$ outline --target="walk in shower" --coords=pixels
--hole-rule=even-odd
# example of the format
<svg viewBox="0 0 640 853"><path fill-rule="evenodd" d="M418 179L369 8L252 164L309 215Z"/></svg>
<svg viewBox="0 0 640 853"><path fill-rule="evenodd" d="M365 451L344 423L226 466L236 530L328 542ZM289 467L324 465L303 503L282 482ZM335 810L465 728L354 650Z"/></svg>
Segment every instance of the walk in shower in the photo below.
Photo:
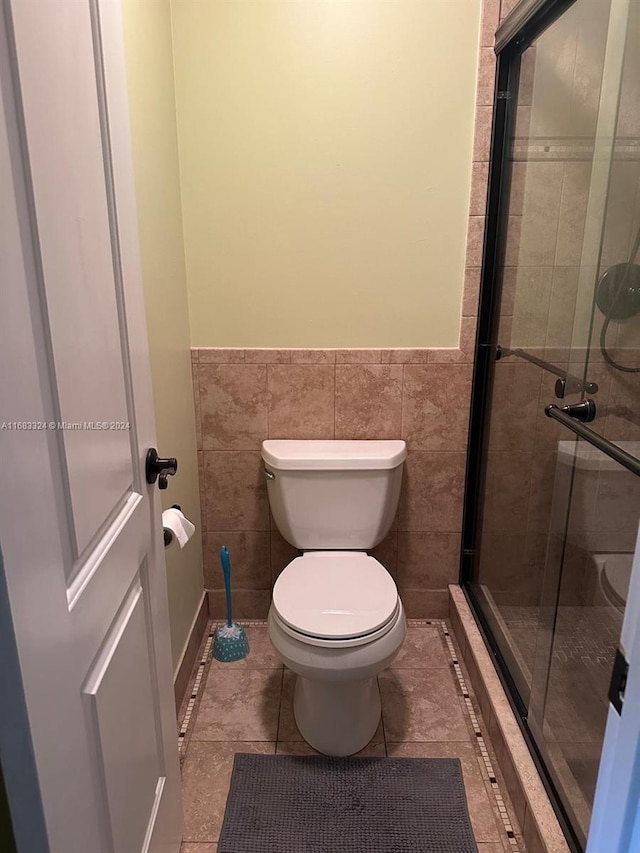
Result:
<svg viewBox="0 0 640 853"><path fill-rule="evenodd" d="M474 610L492 646L533 751L541 765L573 847L582 848L587 835L606 720L611 673L620 634L640 513L640 384L640 3L635 0L576 0L572 2L522 0L497 35L498 74L464 525L463 581Z"/></svg>

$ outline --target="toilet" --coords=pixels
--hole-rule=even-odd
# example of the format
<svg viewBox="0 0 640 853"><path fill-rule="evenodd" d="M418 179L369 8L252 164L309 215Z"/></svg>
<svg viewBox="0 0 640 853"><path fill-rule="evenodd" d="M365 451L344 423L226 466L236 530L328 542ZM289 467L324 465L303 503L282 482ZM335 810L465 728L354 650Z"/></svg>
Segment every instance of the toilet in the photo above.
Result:
<svg viewBox="0 0 640 853"><path fill-rule="evenodd" d="M286 566L275 582L268 620L269 639L282 662L296 674L293 712L302 737L319 752L333 756L352 755L364 747L375 734L382 712L376 676L396 658L406 635L405 615L395 582L383 565L365 552L380 542L390 529L398 506L406 448L405 441L269 440L262 442L262 456L270 506L277 528L288 542L303 552Z"/></svg>
<svg viewBox="0 0 640 853"><path fill-rule="evenodd" d="M628 590L630 582L633 562L633 553L597 553L591 555L591 559L595 565L598 581L594 597L594 604L607 606L616 608L620 613L624 614L627 601Z"/></svg>

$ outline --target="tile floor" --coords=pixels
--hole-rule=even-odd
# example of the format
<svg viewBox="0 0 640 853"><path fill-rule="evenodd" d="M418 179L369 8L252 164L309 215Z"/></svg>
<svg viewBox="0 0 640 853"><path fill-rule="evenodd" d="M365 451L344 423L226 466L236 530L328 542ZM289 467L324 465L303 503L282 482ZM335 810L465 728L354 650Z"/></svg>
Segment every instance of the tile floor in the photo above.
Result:
<svg viewBox="0 0 640 853"><path fill-rule="evenodd" d="M304 742L295 724L292 705L295 676L281 665L270 645L264 623L245 623L252 651L246 659L229 665L210 660L208 653L211 641L208 631L201 652L203 662L197 665L179 718L185 818L183 853L215 853L224 812L234 752L308 754L315 752ZM479 853L526 853L503 782L493 760L497 781L491 784L481 750L483 739L477 737L466 702L474 706L490 757L493 752L474 697L465 701L445 635L446 623L410 621L406 641L394 664L379 677L383 713L381 723L371 742L359 755L421 757L458 757L461 761L471 819ZM515 838L509 839L496 796L498 787L504 800ZM460 671L468 686L466 673Z"/></svg>

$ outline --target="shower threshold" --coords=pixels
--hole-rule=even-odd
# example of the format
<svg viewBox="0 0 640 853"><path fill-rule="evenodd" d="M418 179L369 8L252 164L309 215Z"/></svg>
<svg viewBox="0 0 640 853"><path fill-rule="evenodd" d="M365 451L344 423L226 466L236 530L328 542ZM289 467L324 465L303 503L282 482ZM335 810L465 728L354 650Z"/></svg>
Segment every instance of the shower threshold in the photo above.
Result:
<svg viewBox="0 0 640 853"><path fill-rule="evenodd" d="M502 683L491 654L488 650L462 588L452 584L449 588L450 596L450 620L461 650L485 723L489 727L499 763L513 801L515 811L522 827L525 844L531 849L552 850L556 853L568 853L576 847L570 847L551 800Z"/></svg>

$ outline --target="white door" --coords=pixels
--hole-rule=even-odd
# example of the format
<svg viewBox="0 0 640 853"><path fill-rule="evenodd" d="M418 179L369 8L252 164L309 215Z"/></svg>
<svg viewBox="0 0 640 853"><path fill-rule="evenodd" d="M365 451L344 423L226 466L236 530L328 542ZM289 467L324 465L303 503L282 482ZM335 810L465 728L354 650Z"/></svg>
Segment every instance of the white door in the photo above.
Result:
<svg viewBox="0 0 640 853"><path fill-rule="evenodd" d="M140 270L119 2L111 0L3 0L0 17L0 458L0 756L19 853L178 853L181 834L181 799L158 488L145 482L144 458L155 439Z"/></svg>
<svg viewBox="0 0 640 853"><path fill-rule="evenodd" d="M621 709L609 705L607 724L588 839L587 853L637 853L640 849L640 534L636 548L620 643L620 649L629 666Z"/></svg>

